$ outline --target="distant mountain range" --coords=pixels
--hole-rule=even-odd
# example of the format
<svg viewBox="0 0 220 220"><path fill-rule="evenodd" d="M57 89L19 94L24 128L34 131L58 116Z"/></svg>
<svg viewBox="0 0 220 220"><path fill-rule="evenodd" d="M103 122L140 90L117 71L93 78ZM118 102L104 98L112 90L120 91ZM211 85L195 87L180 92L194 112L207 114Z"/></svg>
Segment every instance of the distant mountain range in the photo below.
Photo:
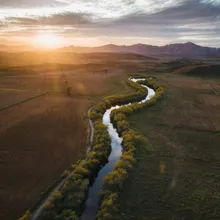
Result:
<svg viewBox="0 0 220 220"><path fill-rule="evenodd" d="M213 56L220 55L220 48L217 48L205 47L197 45L191 42L186 42L188 43L178 44L171 44L163 46L157 46L142 44L136 44L128 46L124 46L111 44L106 45L97 47L86 47L70 46L62 48L57 49L57 51L64 52L86 53L99 52L103 52L134 53L145 55L159 55L180 56Z"/></svg>
<svg viewBox="0 0 220 220"><path fill-rule="evenodd" d="M220 56L220 48L205 47L195 44L191 42L179 44L171 44L163 46L156 46L144 44L136 44L127 46L123 45L117 45L111 44L95 47L87 47L71 46L60 48L53 51L59 52L63 52L84 53L101 53L105 52L110 53L133 53L150 56L165 56L163 55L172 56L181 56L185 57L196 56ZM0 52L9 52L30 51L34 51L37 49L24 45L15 45L11 46L5 45L0 45Z"/></svg>

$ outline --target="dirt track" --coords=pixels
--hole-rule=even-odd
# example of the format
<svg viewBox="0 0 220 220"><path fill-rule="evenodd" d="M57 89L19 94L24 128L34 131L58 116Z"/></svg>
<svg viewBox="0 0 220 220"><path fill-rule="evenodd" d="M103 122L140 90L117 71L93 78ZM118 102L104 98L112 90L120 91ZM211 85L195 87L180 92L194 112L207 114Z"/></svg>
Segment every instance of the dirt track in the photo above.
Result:
<svg viewBox="0 0 220 220"><path fill-rule="evenodd" d="M45 205L51 197L52 196L54 192L58 191L64 184L67 180L69 180L74 172L74 171L72 172L63 180L58 184L48 196L47 198L42 201L42 202L32 215L31 220L36 220L39 216L43 210ZM90 139L89 137L90 142L88 147L87 152L88 153L91 147L90 147L93 141L94 137L94 127L92 122L89 118L89 123ZM88 112L88 114L89 114L92 108L90 108ZM84 162L83 160L82 162Z"/></svg>

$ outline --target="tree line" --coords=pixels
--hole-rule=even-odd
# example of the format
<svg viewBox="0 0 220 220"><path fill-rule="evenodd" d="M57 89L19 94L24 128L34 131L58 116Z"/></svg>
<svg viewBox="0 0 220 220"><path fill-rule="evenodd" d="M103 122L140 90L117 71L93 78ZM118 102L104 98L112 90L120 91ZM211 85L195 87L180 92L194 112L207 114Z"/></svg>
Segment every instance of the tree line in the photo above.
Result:
<svg viewBox="0 0 220 220"><path fill-rule="evenodd" d="M127 119L129 115L142 109L150 106L154 104L158 100L162 98L164 90L156 81L148 79L141 83L154 89L156 92L155 96L151 99L141 104L139 104L136 102L128 106L125 106L115 110L111 114L111 120L122 138L123 138L122 147L123 145L123 153L119 161L115 165L114 170L107 175L104 179L104 183L102 188L101 197L101 204L97 216L97 220L109 220L113 219L114 213L118 211L117 208L117 199L120 193L123 189L124 184L136 162L135 155L137 150L148 145L145 139L131 128Z"/></svg>

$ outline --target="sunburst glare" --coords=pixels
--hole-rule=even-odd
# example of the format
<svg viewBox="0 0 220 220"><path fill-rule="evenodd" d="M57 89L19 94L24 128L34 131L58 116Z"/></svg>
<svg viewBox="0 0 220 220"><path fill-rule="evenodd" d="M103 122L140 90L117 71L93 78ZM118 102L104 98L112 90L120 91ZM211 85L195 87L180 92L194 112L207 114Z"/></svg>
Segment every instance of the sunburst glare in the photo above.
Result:
<svg viewBox="0 0 220 220"><path fill-rule="evenodd" d="M42 48L54 48L59 47L62 42L61 38L58 36L54 34L50 33L43 33L36 35L34 38L34 42L33 42L35 47Z"/></svg>

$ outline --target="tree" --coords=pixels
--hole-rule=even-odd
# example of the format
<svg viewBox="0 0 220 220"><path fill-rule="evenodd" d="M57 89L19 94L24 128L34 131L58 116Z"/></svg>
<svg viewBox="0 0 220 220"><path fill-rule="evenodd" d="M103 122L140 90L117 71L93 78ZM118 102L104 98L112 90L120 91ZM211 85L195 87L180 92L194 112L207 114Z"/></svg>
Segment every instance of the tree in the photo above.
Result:
<svg viewBox="0 0 220 220"><path fill-rule="evenodd" d="M32 215L31 214L29 210L24 214L25 215L18 219L21 220L30 220Z"/></svg>
<svg viewBox="0 0 220 220"><path fill-rule="evenodd" d="M70 96L72 95L72 87L67 87L67 95Z"/></svg>
<svg viewBox="0 0 220 220"><path fill-rule="evenodd" d="M78 220L80 219L76 216L75 212L71 211L73 210L67 209L65 210L59 215L54 219L57 220Z"/></svg>

